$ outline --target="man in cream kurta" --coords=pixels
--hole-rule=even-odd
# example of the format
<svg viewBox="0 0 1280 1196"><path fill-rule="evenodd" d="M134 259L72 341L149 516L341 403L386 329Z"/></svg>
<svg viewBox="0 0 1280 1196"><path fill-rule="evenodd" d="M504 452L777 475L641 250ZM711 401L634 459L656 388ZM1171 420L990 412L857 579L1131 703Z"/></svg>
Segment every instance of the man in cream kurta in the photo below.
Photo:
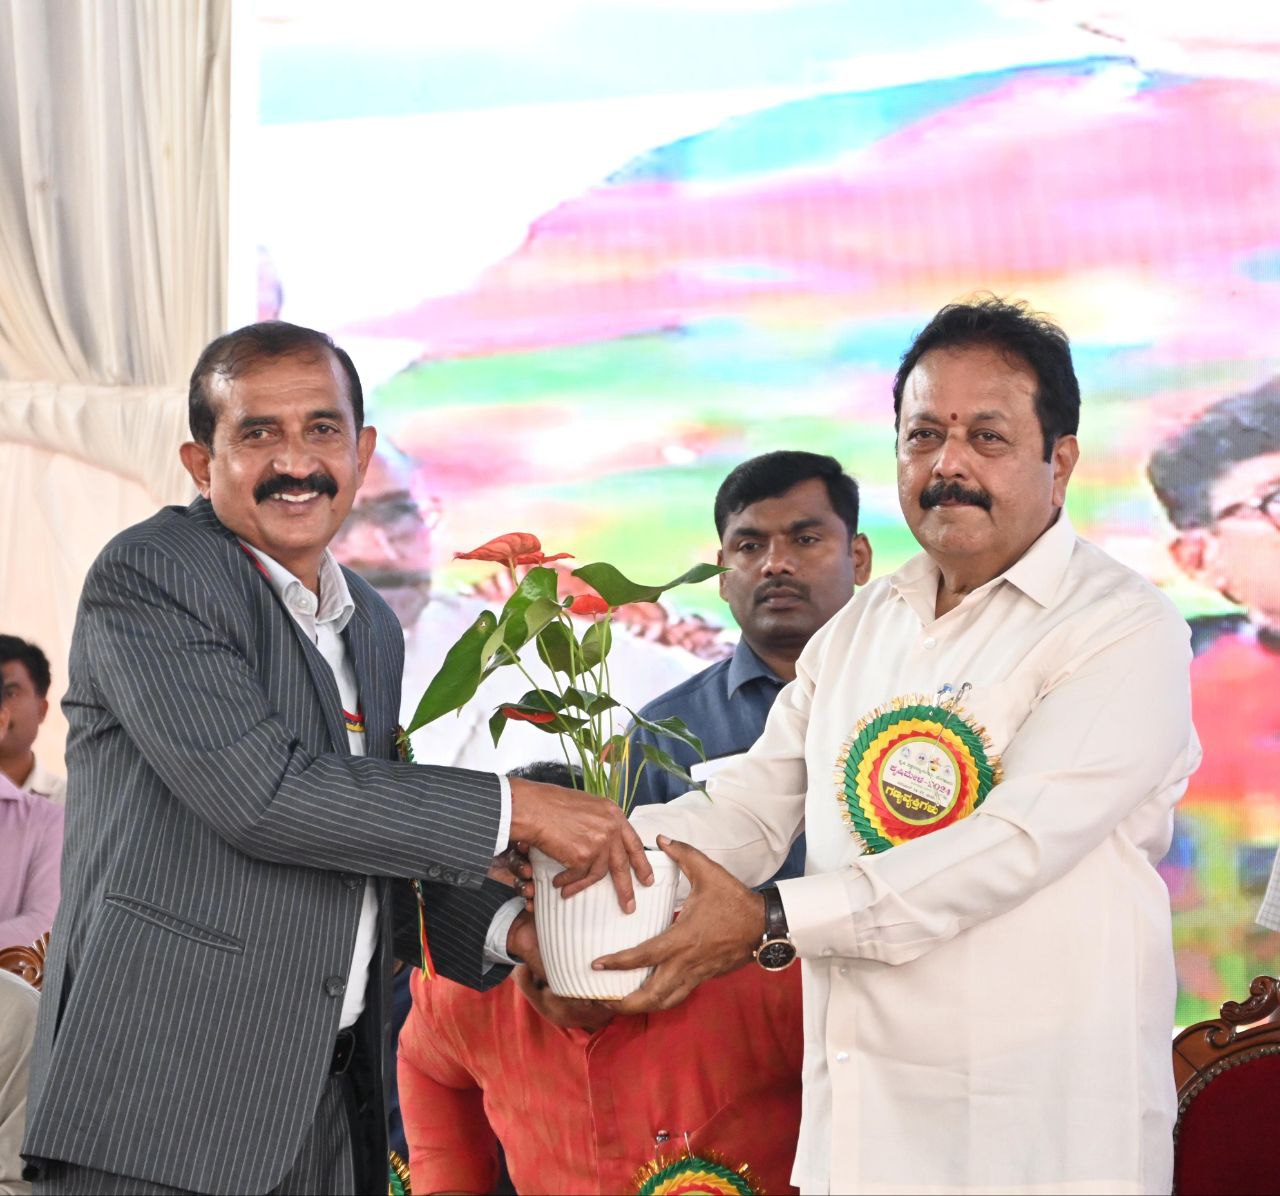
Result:
<svg viewBox="0 0 1280 1196"><path fill-rule="evenodd" d="M793 1179L805 1192L1167 1192L1171 1183L1174 1094L1169 1050L1175 995L1167 893L1154 867L1170 843L1173 807L1199 757L1190 719L1188 629L1171 604L1144 580L1077 537L1061 507L1075 454L1074 419L1056 428L1032 401L1054 378L1005 335L1013 308L985 303L994 324L949 318L900 371L899 489L905 515L927 551L863 591L811 640L753 751L697 794L636 812L633 821L647 841L662 833L700 848L673 847L694 888L683 918L664 936L639 949L659 971L624 1009L669 1005L705 975L740 964L762 933L763 911L743 887L767 879L803 825L810 845L806 876L778 885L790 935L804 967L805 1029L804 1112ZM863 854L843 817L835 762L859 721L896 697L933 696L944 686L967 690L962 705L1003 760L1003 779L970 817L875 855ZM1046 460L1026 439L1038 418Z"/></svg>

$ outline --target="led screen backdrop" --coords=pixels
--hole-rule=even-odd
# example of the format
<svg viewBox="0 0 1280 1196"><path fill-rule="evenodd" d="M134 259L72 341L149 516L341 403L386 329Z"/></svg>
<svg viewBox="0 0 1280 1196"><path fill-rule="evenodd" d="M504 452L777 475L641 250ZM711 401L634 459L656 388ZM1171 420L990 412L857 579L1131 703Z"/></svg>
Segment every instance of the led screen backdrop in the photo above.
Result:
<svg viewBox="0 0 1280 1196"><path fill-rule="evenodd" d="M393 477L405 478L415 504L373 531L435 565L433 604L485 577L448 563L453 552L510 529L535 530L549 550L615 561L643 580L663 580L715 551L710 499L726 471L750 454L783 446L835 453L858 478L878 576L914 551L895 499L890 377L909 338L941 303L981 290L1027 299L1070 331L1083 391L1082 458L1068 508L1080 531L1166 589L1197 628L1196 713L1209 761L1185 799L1165 872L1174 902L1183 1022L1207 1016L1280 959L1279 940L1251 922L1280 832L1280 657L1266 631L1266 561L1280 578L1280 536L1255 501L1280 486L1280 455L1261 433L1223 467L1202 448L1176 467L1211 506L1230 489L1238 509L1196 541L1234 527L1249 552L1171 555L1172 529L1145 476L1152 449L1212 402L1261 386L1280 369L1280 36L1268 6L1123 4L661 0L385 5L264 3L259 10L260 110L254 137L237 148L237 188L259 267L258 310L326 328L354 352ZM701 661L724 650L729 616L707 586L683 591L652 637ZM1257 568L1251 579L1230 572L1245 557ZM1263 397L1273 439L1280 418Z"/></svg>

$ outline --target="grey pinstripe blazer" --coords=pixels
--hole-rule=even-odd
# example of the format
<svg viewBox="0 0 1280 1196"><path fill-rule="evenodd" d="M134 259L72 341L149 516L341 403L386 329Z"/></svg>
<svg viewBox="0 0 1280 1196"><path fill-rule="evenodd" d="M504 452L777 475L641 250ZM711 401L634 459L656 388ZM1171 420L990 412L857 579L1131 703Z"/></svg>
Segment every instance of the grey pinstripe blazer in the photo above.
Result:
<svg viewBox="0 0 1280 1196"><path fill-rule="evenodd" d="M356 609L344 633L366 715L368 756L351 757L336 687L329 667L204 499L165 510L112 540L88 573L80 605L70 658L67 813L61 902L54 927L34 1056L24 1152L182 1188L219 1193L269 1191L292 1164L327 1077L366 877L434 876L432 952L439 971L477 987L490 914L511 892L482 881L495 844L501 810L497 778L460 769L410 766L394 760L393 738L403 659L403 636L390 610L361 578L347 574ZM388 898L408 884L383 880L380 887L383 939L368 996L370 1010L385 1006L392 922L416 929L416 913Z"/></svg>

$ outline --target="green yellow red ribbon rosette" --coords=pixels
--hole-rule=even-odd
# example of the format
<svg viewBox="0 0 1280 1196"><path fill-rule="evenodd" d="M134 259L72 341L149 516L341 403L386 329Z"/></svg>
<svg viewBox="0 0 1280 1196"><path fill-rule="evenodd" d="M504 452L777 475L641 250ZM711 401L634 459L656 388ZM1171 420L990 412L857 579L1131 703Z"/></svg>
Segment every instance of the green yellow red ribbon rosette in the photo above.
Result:
<svg viewBox="0 0 1280 1196"><path fill-rule="evenodd" d="M642 1167L632 1182L637 1196L693 1196L697 1194L711 1194L715 1196L760 1196L763 1190L748 1166L744 1164L735 1169L715 1155L701 1156L684 1150L677 1157L656 1159Z"/></svg>
<svg viewBox="0 0 1280 1196"><path fill-rule="evenodd" d="M991 749L985 729L972 720L955 699L934 702L922 695L900 697L861 718L837 757L835 780L842 815L855 839L869 855L947 827L972 813L1001 779L1000 761Z"/></svg>
<svg viewBox="0 0 1280 1196"><path fill-rule="evenodd" d="M394 1150L389 1150L388 1196L412 1196L411 1180L409 1167L402 1157Z"/></svg>

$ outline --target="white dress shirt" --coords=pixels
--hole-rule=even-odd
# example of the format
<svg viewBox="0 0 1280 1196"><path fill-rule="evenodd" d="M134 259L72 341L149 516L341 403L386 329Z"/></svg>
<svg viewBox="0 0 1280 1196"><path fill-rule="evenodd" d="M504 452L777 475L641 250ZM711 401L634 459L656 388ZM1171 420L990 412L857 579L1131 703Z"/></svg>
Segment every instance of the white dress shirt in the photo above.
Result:
<svg viewBox="0 0 1280 1196"><path fill-rule="evenodd" d="M300 580L272 558L250 545L246 545L266 571L267 578L291 616L316 646L333 673L344 712L358 713L361 709L354 670L345 648L342 634L355 609L344 575L332 554L326 550L319 569L319 600ZM369 967L377 942L378 907L375 887L371 879L366 878L356 939L339 1022L340 1029L352 1026L364 1010ZM365 755L365 733L348 727L348 742L352 755Z"/></svg>
<svg viewBox="0 0 1280 1196"><path fill-rule="evenodd" d="M866 588L810 641L754 749L709 780L708 793L638 810L632 819L648 843L660 832L691 842L752 885L770 876L803 824L809 838L806 876L779 885L792 936L803 962L806 1043L802 1124L793 1180L805 1192L1168 1192L1175 1104L1170 1057L1175 991L1168 894L1155 868L1171 841L1173 808L1200 756L1190 716L1188 629L1172 605L1147 582L1076 536L1064 514L1011 568L935 619L939 570L924 553ZM964 703L1002 757L1004 778L970 818L877 855L862 855L841 816L836 757L858 721L892 698L972 685Z"/></svg>
<svg viewBox="0 0 1280 1196"><path fill-rule="evenodd" d="M317 647L333 674L344 711L357 713L361 711L354 670L341 635L356 608L341 568L329 549L325 551L319 570L319 600L299 579L271 557L243 541L239 541L263 566L267 579L290 614ZM338 1027L351 1027L364 1010L369 966L376 946L378 907L374 883L366 877L355 946ZM513 899L495 913L486 938L485 957L488 964L514 962L505 950L509 928L523 906L521 899ZM510 785L505 777L499 777L502 807L494 855L504 852L509 845L511 813ZM348 730L350 753L361 756L365 755L365 732Z"/></svg>

